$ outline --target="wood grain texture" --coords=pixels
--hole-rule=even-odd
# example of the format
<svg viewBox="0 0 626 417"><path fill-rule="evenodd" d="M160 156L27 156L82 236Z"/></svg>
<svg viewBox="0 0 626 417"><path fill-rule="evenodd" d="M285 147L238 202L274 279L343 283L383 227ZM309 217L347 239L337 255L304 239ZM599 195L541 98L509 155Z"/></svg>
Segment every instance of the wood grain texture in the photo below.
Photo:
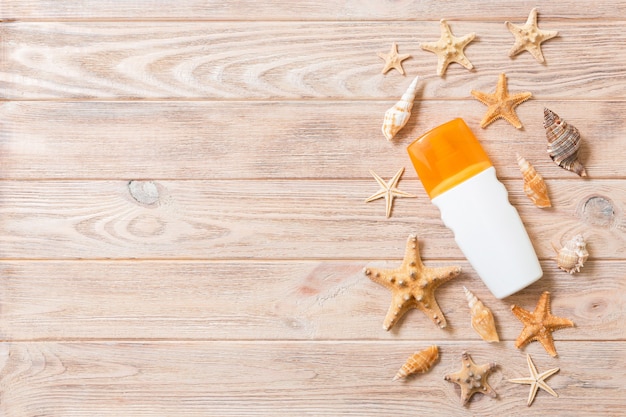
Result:
<svg viewBox="0 0 626 417"><path fill-rule="evenodd" d="M453 64L443 78L435 76L436 55L419 49L419 42L436 40L440 36L439 25L431 21L399 22L391 27L386 22L176 22L96 23L20 22L3 24L0 28L1 45L0 80L1 98L32 99L104 98L109 99L243 99L351 99L398 98L399 82L406 80L397 74L381 75L382 62L375 52L387 50L393 41L398 42L402 52L414 54L404 67L408 75L419 74L428 77L422 95L427 98L468 98L470 89L494 91L499 72L507 72L511 91L532 91L537 99L581 98L590 99L623 99L626 93L623 87L626 77L624 55L615 53L616 45L626 44L626 33L621 22L553 22L549 28L559 31L560 36L542 45L547 65L539 65L528 52L511 60L507 54L513 43L513 37L502 23L469 21L452 24L455 34L477 33L477 39L466 48L466 54L475 67L472 72ZM574 66L571 57L578 57Z"/></svg>
<svg viewBox="0 0 626 417"><path fill-rule="evenodd" d="M6 179L76 178L87 179L129 179L134 178L173 179L367 178L371 168L408 166L404 177L413 177L415 172L409 163L405 148L413 140L428 130L455 117L463 117L479 139L495 165L500 178L521 179L515 156L518 152L525 156L545 178L576 179L575 175L556 166L546 153L547 142L543 125L543 107L549 107L578 128L582 136L580 156L591 178L625 178L626 162L621 155L626 119L613 116L626 113L626 101L555 101L531 100L516 109L526 128L520 131L501 120L484 129L478 127L486 108L477 100L417 100L410 121L390 144L380 132L384 112L394 101L170 102L6 102L0 104L0 118L3 122L0 152L7 157L0 166L0 177Z"/></svg>
<svg viewBox="0 0 626 417"><path fill-rule="evenodd" d="M109 416L132 415L232 416L253 415L282 416L305 415L414 416L484 415L533 416L560 415L565 408L576 410L587 407L593 398L593 415L618 416L623 412L624 398L614 393L621 391L626 372L621 365L606 369L606 363L618 364L624 362L622 343L566 342L561 343L562 358L554 359L538 352L533 357L540 371L560 366L561 371L549 379L549 385L560 395L557 399L540 391L532 407L525 406L529 387L508 383L508 379L528 376L525 356L519 352L512 354L513 343L500 344L439 342L440 360L430 372L404 382L391 382L392 377L409 355L427 344L397 341L384 343L354 342L279 342L263 343L250 342L170 343L3 343L1 352L3 365L0 375L3 394L0 410L6 417L41 416L72 417L88 415ZM488 379L498 395L495 399L476 394L466 409L460 405L458 391L454 385L443 380L443 375L459 370L462 350L468 350L478 364L496 361L500 366Z"/></svg>
<svg viewBox="0 0 626 417"><path fill-rule="evenodd" d="M589 2L351 0L325 1L178 0L0 0L0 417L237 416L623 416L626 345L626 163L623 158L626 103L626 58L617 52L626 42L626 0ZM467 263L424 192L407 157L405 147L420 134L455 117L464 117L488 152L542 259L543 279L504 300L495 300ZM390 333L381 327L392 296L362 273L365 266L394 267L401 262L408 233L419 235L421 255L428 266L461 265L463 275L437 289L437 297L450 326L441 331L419 311L410 311ZM551 358L537 342L518 351L513 344L522 327L509 310L512 303L531 310L544 290L552 292L553 314L573 320L577 327L554 333L559 358ZM582 179L555 166L547 156L542 121L544 105L581 130L581 158L591 178ZM516 109L525 127L519 131L501 120L483 130L478 127L486 108L470 96L470 89L492 92L500 73L507 73L510 92L531 91L534 97ZM442 380L444 375L458 370L464 349L479 363L495 361L501 366L490 379L499 398L475 397L467 409L459 405L459 388ZM439 38L439 18L447 18L455 35L478 34L465 52L476 68L471 72L453 63L443 78L435 76L437 59L418 45ZM547 62L539 65L528 52L508 58L514 39L503 22L524 23L532 7L539 7L539 27L560 32L541 46ZM410 122L391 144L380 133L381 117L418 73L423 79ZM472 330L462 286L470 288L493 310L503 343L487 344ZM524 195L514 153L524 155L546 179L554 208L539 210ZM580 273L571 276L556 268L552 246L583 232L591 255ZM369 169L388 179L401 167L407 168L399 187L419 197L396 200L391 219L384 219L384 201L363 202L378 189ZM431 372L399 384L390 380L409 355L432 344L440 346L440 360ZM531 408L525 405L529 389L506 380L528 376L525 353L531 354L539 370L562 369L548 380L560 398L540 391ZM404 61L405 77L394 71L384 75L378 52L387 52L392 42L413 58Z"/></svg>
<svg viewBox="0 0 626 417"><path fill-rule="evenodd" d="M0 181L0 194L4 203L0 207L0 243L5 257L20 259L64 259L79 258L102 259L148 258L171 259L395 259L403 256L406 237L411 233L419 234L423 247L422 255L431 258L463 258L451 233L442 223L438 209L432 204L416 179L400 181L400 189L417 194L418 198L397 199L390 219L384 219L384 200L367 203L363 201L378 189L376 182L372 180L303 180L146 181L134 187L126 181ZM511 203L518 209L540 258L554 257L553 243L558 245L578 233L584 233L593 259L623 259L626 252L626 191L621 180L548 180L553 209L538 209L523 195L521 179L505 181ZM378 173L388 179L395 170Z"/></svg>
<svg viewBox="0 0 626 417"><path fill-rule="evenodd" d="M131 2L111 0L4 0L0 18L9 19L107 19L122 20L126 19L251 20L354 20L358 19L371 20L438 20L443 17L450 19L476 19L496 21L513 20L524 22L530 9L536 6L536 2L509 0L495 2L487 0L472 1L472 7L459 7L458 2L448 1L373 0L343 0L331 1L300 0L296 4L288 0L259 2L252 0L223 1L217 0L180 0L173 2L166 0L136 0ZM565 0L557 3L545 2L540 4L541 18L547 23L555 19L589 19L610 20L626 13L626 3L622 0L608 0L596 1L584 8L577 0Z"/></svg>
<svg viewBox="0 0 626 417"><path fill-rule="evenodd" d="M2 301L0 316L0 337L4 340L164 340L413 340L419 345L435 340L456 343L481 340L470 326L469 310L462 287L467 286L494 312L501 340L514 341L523 328L509 309L514 303L532 312L543 290L552 292L552 314L571 319L577 327L554 332L558 352L566 340L625 341L626 333L622 324L626 319L626 261L588 261L580 272L573 276L557 269L554 260L542 262L544 277L533 285L504 300L497 300L489 292L467 262L424 259L426 265L447 266L460 265L463 271L462 275L437 290L436 296L449 324L445 330L438 329L421 311L413 310L390 332L382 330L382 322L391 301L391 293L367 278L362 272L364 267L373 265L395 267L400 261L214 262L159 262L151 261L93 262L23 262L7 261L0 263L0 297ZM524 351L541 352L543 348L531 345Z"/></svg>

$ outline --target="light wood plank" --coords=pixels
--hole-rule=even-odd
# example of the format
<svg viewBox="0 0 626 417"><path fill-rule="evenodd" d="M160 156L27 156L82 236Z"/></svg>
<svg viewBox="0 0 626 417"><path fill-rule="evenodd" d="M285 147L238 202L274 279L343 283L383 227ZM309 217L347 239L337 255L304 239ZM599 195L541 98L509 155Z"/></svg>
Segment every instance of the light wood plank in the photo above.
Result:
<svg viewBox="0 0 626 417"><path fill-rule="evenodd" d="M404 382L391 382L392 377L408 356L429 344L409 342L377 343L253 342L176 343L11 343L2 345L3 364L0 379L3 396L0 409L5 417L57 416L62 417L93 415L104 416L231 416L254 415L282 416L305 415L413 416L417 415L446 416L463 414L544 416L561 414L592 407L594 414L618 416L626 405L626 399L621 393L626 372L623 366L606 367L608 363L617 365L624 363L624 342L562 342L560 358L554 359L539 352L534 354L535 365L542 371L559 366L560 372L549 378L549 385L560 395L557 399L541 391L530 409L526 405L528 387L510 383L508 379L528 376L525 357L509 343L495 346L478 343L439 342L440 360L430 372ZM459 370L462 350L468 350L476 362L481 364L494 361L501 366L488 379L498 394L497 400L476 394L466 410L459 404L458 388L442 379L444 375Z"/></svg>
<svg viewBox="0 0 626 417"><path fill-rule="evenodd" d="M512 91L529 90L539 99L577 98L588 99L624 99L624 56L615 52L616 45L626 44L623 22L554 22L550 28L560 32L560 36L545 43L543 49L547 64L540 66L528 52L512 60L507 56L514 39L501 22L458 22L452 26L456 34L477 33L478 40L466 47L466 54L476 67L471 72L455 64L450 67L445 78L435 76L437 57L419 48L419 42L435 40L439 37L439 25L434 21L399 22L392 27L386 22L339 23L335 22L200 22L24 23L3 24L0 28L3 59L0 63L0 86L3 98L16 99L119 98L279 99L322 98L396 98L407 80L396 73L381 75L382 61L375 53L388 50L393 41L398 42L402 52L414 54L405 66L408 76L418 74L429 77L423 92L426 98L467 98L471 89L493 91L499 73L507 72Z"/></svg>
<svg viewBox="0 0 626 417"><path fill-rule="evenodd" d="M431 204L417 180L402 180L399 187L419 197L397 199L390 219L384 217L384 200L367 203L363 201L379 189L374 179L367 180L159 181L124 182L119 181L0 181L0 240L5 258L33 259L50 258L56 259L79 258L103 259L144 258L180 259L396 259L403 256L406 237L411 233L417 233L422 241L424 257L462 258L451 232L443 226L438 209ZM504 182L510 194L510 201L519 211L540 258L554 257L553 246L577 233L584 233L593 259L623 259L626 252L626 188L623 180L548 180L554 208L544 210L536 208L523 193L521 180L509 180ZM389 179L395 170L387 172L380 170L379 174Z"/></svg>
<svg viewBox="0 0 626 417"><path fill-rule="evenodd" d="M527 158L545 178L575 178L574 174L556 166L545 152L547 143L543 126L543 107L551 108L579 129L583 137L580 158L592 178L624 177L626 162L619 151L622 147L626 121L613 115L626 113L626 101L554 101L532 100L517 108L517 112L526 127L523 131L515 129L505 121L499 121L484 129L478 127L486 108L477 101L422 100L416 103L409 123L390 144L380 132L382 116L393 101L255 102L6 102L0 105L3 139L0 143L0 152L4 157L0 169L0 177L7 179L66 178L102 179L157 178L197 179L260 178L367 178L371 168L393 170L407 164L407 175L413 175L405 149L410 142L428 130L455 117L463 117L482 143L497 169L500 178L521 178L514 155L519 152Z"/></svg>
<svg viewBox="0 0 626 417"><path fill-rule="evenodd" d="M450 19L518 20L522 24L535 2L508 0L495 2L487 0L473 0L470 7L461 7L466 4L451 1L439 2L376 0L354 0L328 1L299 0L297 5L288 0L261 2L250 0L224 1L214 0L180 0L173 2L166 0L137 0L130 2L111 0L5 0L0 14L0 18L11 19L113 19L117 20L132 19L174 19L243 20L282 20L286 19L307 20L353 20L357 19L378 20L412 20L416 19L437 20L443 17ZM611 0L596 1L584 8L579 1L567 0L556 3L546 2L540 3L541 23L547 25L556 19L614 19L626 14L626 3L622 0Z"/></svg>
<svg viewBox="0 0 626 417"><path fill-rule="evenodd" d="M481 340L469 325L469 311L462 287L467 286L492 310L496 318L501 340L515 340L523 327L510 311L510 305L516 304L532 311L543 290L552 292L552 310L555 315L573 320L577 328L555 332L556 347L559 352L564 340L625 340L626 336L623 324L626 319L626 261L588 261L580 273L572 276L557 269L553 261L543 261L544 277L535 284L504 300L496 300L465 261L440 261L424 259L429 266L460 265L464 271L462 275L437 290L437 298L448 322L447 330L438 329L421 311L413 310L390 332L382 330L382 323L391 299L389 291L367 279L361 270L368 265L395 267L400 262L351 262L343 261L303 262L83 262L0 262L0 298L2 305L0 316L0 336L5 340L157 339L234 340L291 340L368 339L460 342Z"/></svg>

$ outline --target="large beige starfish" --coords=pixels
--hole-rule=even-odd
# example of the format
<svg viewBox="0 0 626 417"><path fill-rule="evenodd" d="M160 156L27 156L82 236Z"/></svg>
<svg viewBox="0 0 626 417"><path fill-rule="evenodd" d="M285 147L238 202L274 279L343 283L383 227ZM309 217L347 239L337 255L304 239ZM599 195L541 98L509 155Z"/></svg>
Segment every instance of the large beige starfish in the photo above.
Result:
<svg viewBox="0 0 626 417"><path fill-rule="evenodd" d="M540 30L537 25L537 9L533 7L525 24L521 26L516 25L508 21L505 24L509 30L515 37L515 42L509 53L510 58L525 50L531 53L538 62L544 63L545 61L541 48L541 43L558 35L558 31L548 31Z"/></svg>
<svg viewBox="0 0 626 417"><path fill-rule="evenodd" d="M378 52L377 55L385 61L385 65L382 71L383 75L392 69L396 69L404 76L405 72L402 66L402 61L407 59L412 55L406 54L398 55L397 43L393 42L390 52L386 54Z"/></svg>
<svg viewBox="0 0 626 417"><path fill-rule="evenodd" d="M512 305L511 309L515 316L522 322L524 326L515 343L516 348L520 348L533 341L539 341L551 356L556 357L557 353L554 344L552 332L563 328L574 327L574 323L567 319L554 316L551 314L550 303L550 293L546 290L541 296L535 309L532 313L516 305Z"/></svg>
<svg viewBox="0 0 626 417"><path fill-rule="evenodd" d="M435 53L438 57L437 75L443 76L449 64L453 62L459 63L467 69L472 69L473 65L464 54L463 50L475 37L475 33L471 33L461 37L456 37L452 35L450 28L445 20L441 18L440 23L441 36L439 40L435 42L426 42L420 43L420 47L425 50Z"/></svg>
<svg viewBox="0 0 626 417"><path fill-rule="evenodd" d="M498 394L488 385L487 378L490 373L497 368L497 363L489 363L479 366L475 364L467 352L462 352L462 366L461 370L455 373L449 374L444 377L445 380L455 383L461 387L461 399L462 405L466 405L472 395L479 392L495 398Z"/></svg>
<svg viewBox="0 0 626 417"><path fill-rule="evenodd" d="M559 368L554 368L539 374L531 359L530 355L527 354L527 361L530 373L530 377L524 378L510 379L509 382L520 384L529 384L531 387L527 403L527 407L531 405L539 388L543 389L552 395L558 398L558 394L550 387L546 384L545 379L559 371Z"/></svg>
<svg viewBox="0 0 626 417"><path fill-rule="evenodd" d="M405 256L402 264L399 268L391 269L365 268L364 272L371 280L391 290L392 294L392 302L384 321L383 328L388 331L410 308L417 308L421 310L443 329L446 325L446 320L433 294L436 288L460 274L461 267L445 267L433 268L425 267L420 258L417 237L411 234L407 241Z"/></svg>
<svg viewBox="0 0 626 417"><path fill-rule="evenodd" d="M503 118L517 128L522 129L522 124L515 112L516 107L531 97L533 93L527 92L519 93L511 95L508 92L506 77L503 72L499 78L495 93L490 94L473 90L471 90L471 95L484 104L488 106L487 111L481 122L481 127L484 128L499 118Z"/></svg>
<svg viewBox="0 0 626 417"><path fill-rule="evenodd" d="M404 167L397 172L391 180L387 183L379 176L375 172L370 170L370 174L375 178L381 188L374 194L364 201L366 202L370 202L384 197L386 201L386 218L390 217L394 197L418 197L414 195L400 190L396 187L404 170Z"/></svg>

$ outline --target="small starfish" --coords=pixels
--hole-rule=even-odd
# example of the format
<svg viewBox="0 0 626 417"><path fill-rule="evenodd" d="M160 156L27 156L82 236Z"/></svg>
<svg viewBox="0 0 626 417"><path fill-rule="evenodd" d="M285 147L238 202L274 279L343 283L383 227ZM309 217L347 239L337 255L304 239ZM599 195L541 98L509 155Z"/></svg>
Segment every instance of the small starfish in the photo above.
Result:
<svg viewBox="0 0 626 417"><path fill-rule="evenodd" d="M441 18L440 23L441 36L439 40L435 42L426 42L419 44L422 49L435 53L438 57L437 75L443 76L449 64L453 62L459 63L467 69L472 69L473 65L464 54L463 50L475 37L475 33L471 33L459 38L452 35L450 28L445 20Z"/></svg>
<svg viewBox="0 0 626 417"><path fill-rule="evenodd" d="M516 107L531 97L532 93L528 92L518 93L513 95L509 95L505 73L501 73L499 79L495 93L490 94L473 90L471 92L472 96L489 107L481 123L481 127L484 128L493 122L497 119L502 118L510 123L518 129L522 128L522 124L515 112Z"/></svg>
<svg viewBox="0 0 626 417"><path fill-rule="evenodd" d="M374 172L370 170L370 173L375 179L381 187L377 192L364 201L366 202L370 202L384 197L386 201L386 218L390 217L394 197L418 197L415 195L401 191L397 188L397 184L404 170L404 167L397 172L391 180L387 183L379 176Z"/></svg>
<svg viewBox="0 0 626 417"><path fill-rule="evenodd" d="M539 374L531 359L530 355L527 354L527 360L530 373L530 377L524 378L510 379L509 382L520 384L528 384L532 386L528 397L527 406L531 405L539 388L541 388L549 393L554 397L558 397L558 394L550 387L546 384L545 379L559 371L559 368L554 368Z"/></svg>
<svg viewBox="0 0 626 417"><path fill-rule="evenodd" d="M505 23L510 32L515 36L515 42L509 53L510 58L525 50L531 53L538 62L544 63L545 61L541 48L541 43L558 35L558 31L544 31L539 29L537 25L537 9L533 7L526 22L523 26L519 26L507 21Z"/></svg>
<svg viewBox="0 0 626 417"><path fill-rule="evenodd" d="M551 314L550 303L550 293L546 290L541 296L535 309L532 313L516 305L512 305L511 309L515 316L525 325L515 343L516 348L520 348L533 341L539 341L551 356L556 357L557 353L554 344L552 332L563 328L574 327L574 323L568 319L556 317Z"/></svg>
<svg viewBox="0 0 626 417"><path fill-rule="evenodd" d="M392 294L392 303L388 311L383 324L383 329L388 330L411 308L419 308L438 325L443 329L446 325L446 320L435 299L434 292L436 288L460 274L461 267L447 267L433 268L425 267L420 259L417 236L409 235L404 258L402 265L396 269L387 269L367 268L363 271L371 280L391 290Z"/></svg>
<svg viewBox="0 0 626 417"><path fill-rule="evenodd" d="M405 72L402 66L402 61L407 59L412 55L406 54L399 55L397 48L397 43L393 42L390 52L386 54L378 52L377 55L385 61L385 66L382 71L383 75L392 69L396 69L404 76Z"/></svg>
<svg viewBox="0 0 626 417"><path fill-rule="evenodd" d="M461 387L461 402L464 407L474 393L480 392L495 398L498 394L488 385L487 378L490 373L497 368L497 363L490 363L479 366L475 364L467 352L462 352L462 366L461 370L455 373L447 375L443 378L447 381L455 383Z"/></svg>

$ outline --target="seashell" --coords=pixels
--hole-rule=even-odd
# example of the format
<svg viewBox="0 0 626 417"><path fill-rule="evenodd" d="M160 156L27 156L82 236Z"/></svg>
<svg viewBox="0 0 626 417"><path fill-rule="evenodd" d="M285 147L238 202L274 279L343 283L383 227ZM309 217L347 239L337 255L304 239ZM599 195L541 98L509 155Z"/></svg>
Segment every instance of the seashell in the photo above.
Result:
<svg viewBox="0 0 626 417"><path fill-rule="evenodd" d="M517 154L517 161L523 176L524 184L524 191L526 194L536 206L542 208L551 207L551 203L548 196L547 187L541 175L537 173L534 167L523 157Z"/></svg>
<svg viewBox="0 0 626 417"><path fill-rule="evenodd" d="M415 373L424 373L429 370L438 358L438 347L434 345L410 356L394 377L393 381L401 379Z"/></svg>
<svg viewBox="0 0 626 417"><path fill-rule="evenodd" d="M561 249L554 248L557 253L556 261L559 268L571 274L579 272L581 267L583 267L585 262L588 258L589 254L586 248L586 243L582 234L578 234L564 245Z"/></svg>
<svg viewBox="0 0 626 417"><path fill-rule="evenodd" d="M544 127L546 131L546 135L549 142L548 147L548 154L555 163L563 168L571 171L582 177L587 176L584 166L578 160L578 152L580 145L580 133L575 127L569 124L555 113L544 107Z"/></svg>
<svg viewBox="0 0 626 417"><path fill-rule="evenodd" d="M465 287L463 287L471 312L471 324L473 329L480 335L482 339L488 342L499 342L499 338L497 332L493 315L490 309L485 306L474 294Z"/></svg>
<svg viewBox="0 0 626 417"><path fill-rule="evenodd" d="M382 127L382 132L389 142L407 123L411 114L411 111L416 94L419 77L417 75L406 91L395 105L386 111Z"/></svg>

